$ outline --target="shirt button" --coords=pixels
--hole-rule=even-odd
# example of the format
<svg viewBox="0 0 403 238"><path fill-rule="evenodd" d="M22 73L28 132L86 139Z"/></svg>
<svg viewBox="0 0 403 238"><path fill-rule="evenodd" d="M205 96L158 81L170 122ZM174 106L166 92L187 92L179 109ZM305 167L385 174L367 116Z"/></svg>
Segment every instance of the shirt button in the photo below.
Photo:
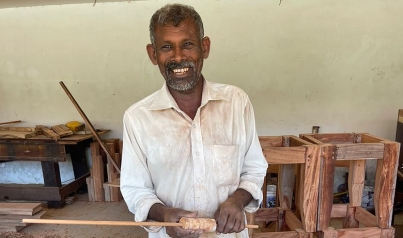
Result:
<svg viewBox="0 0 403 238"><path fill-rule="evenodd" d="M202 209L202 206L199 206L199 209Z"/></svg>
<svg viewBox="0 0 403 238"><path fill-rule="evenodd" d="M198 182L200 182L201 184L202 181L201 177L200 179L199 177Z"/></svg>
<svg viewBox="0 0 403 238"><path fill-rule="evenodd" d="M194 124L191 125L193 126L191 127L196 128L196 125Z"/></svg>
<svg viewBox="0 0 403 238"><path fill-rule="evenodd" d="M198 156L199 156L199 152L196 152L195 155Z"/></svg>

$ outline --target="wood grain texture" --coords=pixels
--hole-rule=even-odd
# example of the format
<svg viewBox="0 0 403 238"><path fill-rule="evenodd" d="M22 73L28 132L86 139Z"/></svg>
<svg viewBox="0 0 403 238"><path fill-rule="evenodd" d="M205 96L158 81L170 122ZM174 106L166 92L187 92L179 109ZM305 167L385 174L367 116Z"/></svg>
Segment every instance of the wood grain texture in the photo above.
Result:
<svg viewBox="0 0 403 238"><path fill-rule="evenodd" d="M299 201L296 202L300 204L299 205L301 214L301 220L303 224L303 229L307 232L312 232L316 231L317 215L318 191L320 171L320 155L321 151L319 146L313 146L309 145L304 147L306 148L306 159L305 164L301 165L301 176L300 187L299 187L301 191Z"/></svg>
<svg viewBox="0 0 403 238"><path fill-rule="evenodd" d="M305 163L305 148L301 147L264 147L263 149L263 153L266 159L269 164L290 164Z"/></svg>
<svg viewBox="0 0 403 238"><path fill-rule="evenodd" d="M347 204L333 204L330 217L333 218L342 218L347 216Z"/></svg>
<svg viewBox="0 0 403 238"><path fill-rule="evenodd" d="M32 215L42 210L42 206L41 203L10 203L6 202L8 203L0 203L0 214L3 215Z"/></svg>
<svg viewBox="0 0 403 238"><path fill-rule="evenodd" d="M318 204L318 215L317 230L324 230L330 226L330 221L331 213L333 205L333 191L335 171L335 160L334 156L336 147L333 145L326 144L321 146L320 169L319 193Z"/></svg>
<svg viewBox="0 0 403 238"><path fill-rule="evenodd" d="M351 206L361 206L364 185L365 179L365 165L366 161L364 160L352 160L350 162L348 178L348 182L349 200Z"/></svg>
<svg viewBox="0 0 403 238"><path fill-rule="evenodd" d="M377 221L376 216L375 216L365 209L361 207L356 207L355 216L356 220L361 224L367 227L377 227Z"/></svg>
<svg viewBox="0 0 403 238"><path fill-rule="evenodd" d="M382 159L384 154L384 144L380 143L362 143L358 144L350 144L336 145L336 155L335 155L337 160L345 160L368 159Z"/></svg>
<svg viewBox="0 0 403 238"><path fill-rule="evenodd" d="M393 212L393 206L395 190L397 174L398 160L399 152L400 148L400 144L395 142L385 142L384 152L384 156L383 160L378 160L376 169L376 173L374 195L374 199L375 211L377 218L379 227L385 229L390 228Z"/></svg>

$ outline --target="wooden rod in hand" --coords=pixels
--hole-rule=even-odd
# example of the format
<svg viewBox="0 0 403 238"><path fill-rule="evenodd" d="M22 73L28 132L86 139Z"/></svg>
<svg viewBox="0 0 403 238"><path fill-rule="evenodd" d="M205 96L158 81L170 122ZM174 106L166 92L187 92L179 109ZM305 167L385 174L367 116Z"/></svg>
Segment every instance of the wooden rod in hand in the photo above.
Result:
<svg viewBox="0 0 403 238"><path fill-rule="evenodd" d="M27 223L48 224L56 224L77 225L101 225L122 226L167 226L165 227L171 226L182 227L182 223L168 222L144 222L122 221L105 221L83 220L65 220L43 219L24 219L23 218L22 223ZM246 225L246 228L258 228L258 225Z"/></svg>
<svg viewBox="0 0 403 238"><path fill-rule="evenodd" d="M100 145L107 155L107 158L110 163L114 166L116 170L120 173L120 170L118 166L114 160L111 158L113 158L110 152L104 144L103 142L97 133L95 129L87 117L74 98L62 81L59 81L60 84L74 105L78 111L89 128L93 135Z"/></svg>

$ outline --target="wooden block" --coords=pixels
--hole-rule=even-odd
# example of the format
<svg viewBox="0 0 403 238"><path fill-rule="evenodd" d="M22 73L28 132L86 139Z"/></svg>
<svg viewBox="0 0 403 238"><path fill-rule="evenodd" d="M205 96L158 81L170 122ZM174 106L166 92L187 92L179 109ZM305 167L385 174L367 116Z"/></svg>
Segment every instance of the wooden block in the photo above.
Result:
<svg viewBox="0 0 403 238"><path fill-rule="evenodd" d="M73 134L73 133L66 125L62 124L58 125L56 125L51 127L51 129L57 133L61 137L65 137Z"/></svg>
<svg viewBox="0 0 403 238"><path fill-rule="evenodd" d="M5 221L10 221L15 222L22 221L22 219L38 219L42 218L42 216L47 212L44 210L38 212L33 215L16 215L12 214L6 215L0 215L0 222Z"/></svg>
<svg viewBox="0 0 403 238"><path fill-rule="evenodd" d="M86 179L88 194L88 200L92 202L95 201L94 194L94 189L93 178L91 177L87 177Z"/></svg>
<svg viewBox="0 0 403 238"><path fill-rule="evenodd" d="M110 191L111 201L115 202L119 201L119 188L115 187L110 187ZM120 175L116 173L112 173L114 174L111 174L111 177L112 181L117 179L119 176Z"/></svg>
<svg viewBox="0 0 403 238"><path fill-rule="evenodd" d="M32 215L42 210L42 206L41 203L0 203L0 214L3 215L13 214L16 215Z"/></svg>
<svg viewBox="0 0 403 238"><path fill-rule="evenodd" d="M99 154L98 156L93 156L92 159L92 170L93 174L92 179L93 177L94 193L94 200L98 202L99 201L104 201L104 193L103 189L104 177L104 168L102 158Z"/></svg>
<svg viewBox="0 0 403 238"><path fill-rule="evenodd" d="M109 187L108 183L104 183L103 185L104 193L105 201L111 201L110 191L110 187Z"/></svg>
<svg viewBox="0 0 403 238"><path fill-rule="evenodd" d="M60 135L59 135L52 130L46 127L42 127L42 130L43 134L53 139L53 140L57 140L61 138Z"/></svg>

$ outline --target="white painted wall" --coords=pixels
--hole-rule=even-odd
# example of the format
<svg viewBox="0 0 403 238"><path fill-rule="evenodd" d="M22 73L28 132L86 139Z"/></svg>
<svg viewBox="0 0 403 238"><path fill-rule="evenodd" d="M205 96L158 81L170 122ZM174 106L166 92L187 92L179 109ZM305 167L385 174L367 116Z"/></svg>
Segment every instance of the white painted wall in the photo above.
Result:
<svg viewBox="0 0 403 238"><path fill-rule="evenodd" d="M250 95L255 111L259 135L279 135L309 133L313 125L320 125L320 132L367 132L389 139L394 139L398 109L403 107L403 0L338 0L283 0L280 5L278 0L223 0L209 1L197 0L183 1L194 6L203 17L206 33L212 40L211 56L205 61L204 74L208 80L240 86ZM0 121L24 120L19 126L51 125L82 119L60 86L59 81L64 82L88 117L97 128L111 128L110 137L121 137L122 129L121 121L124 110L132 104L160 88L163 82L157 68L150 63L146 54L145 45L149 42L148 23L153 12L168 1L136 1L87 3L52 5L47 1L46 5L29 7L29 0L24 1L28 7L18 7L9 0L7 8L0 9Z"/></svg>

